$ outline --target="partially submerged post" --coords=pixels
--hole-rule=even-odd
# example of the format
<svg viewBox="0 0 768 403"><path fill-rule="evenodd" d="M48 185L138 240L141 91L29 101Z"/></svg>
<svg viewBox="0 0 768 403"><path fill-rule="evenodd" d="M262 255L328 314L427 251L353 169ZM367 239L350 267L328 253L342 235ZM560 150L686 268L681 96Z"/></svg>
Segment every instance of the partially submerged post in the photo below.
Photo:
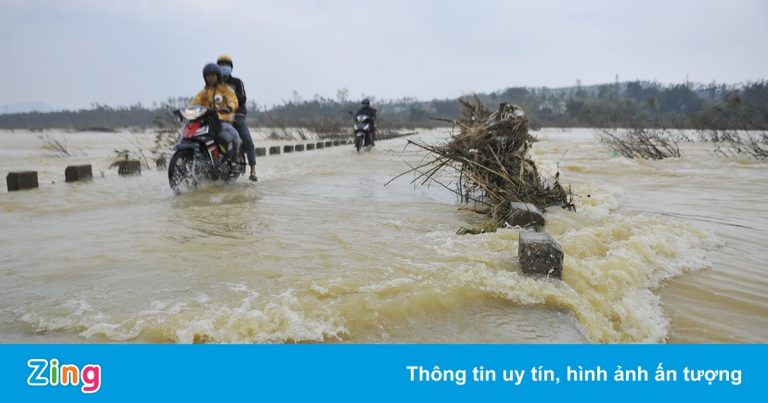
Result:
<svg viewBox="0 0 768 403"><path fill-rule="evenodd" d="M539 232L527 231L521 231L519 239L518 255L522 271L527 274L539 274L551 277L561 278L562 276L564 254L559 244L548 234Z"/></svg>
<svg viewBox="0 0 768 403"><path fill-rule="evenodd" d="M269 153L270 155L281 154L281 150L279 146L273 146L269 148Z"/></svg>
<svg viewBox="0 0 768 403"><path fill-rule="evenodd" d="M304 151L305 147L303 144L298 144L294 146L294 150L297 152L301 152Z"/></svg>
<svg viewBox="0 0 768 403"><path fill-rule="evenodd" d="M167 165L168 161L164 155L162 155L155 160L157 170L163 170L167 169Z"/></svg>
<svg viewBox="0 0 768 403"><path fill-rule="evenodd" d="M69 166L65 168L65 182L71 182L89 180L93 178L92 167L89 163L88 165Z"/></svg>
<svg viewBox="0 0 768 403"><path fill-rule="evenodd" d="M7 189L9 192L14 191L37 188L39 187L38 180L38 175L36 171L20 171L18 172L12 172L8 173L6 177L7 185Z"/></svg>
<svg viewBox="0 0 768 403"><path fill-rule="evenodd" d="M308 143L306 146L306 150L308 151L310 150L314 150L316 146L314 143Z"/></svg>
<svg viewBox="0 0 768 403"><path fill-rule="evenodd" d="M530 203L512 202L510 205L510 209L507 218L507 223L512 226L524 227L543 227L545 224L545 220L541 211L534 205Z"/></svg>
<svg viewBox="0 0 768 403"><path fill-rule="evenodd" d="M316 144L316 148L319 149L323 149L325 145L325 143L323 142L317 142Z"/></svg>
<svg viewBox="0 0 768 403"><path fill-rule="evenodd" d="M295 147L294 145L285 145L283 148L283 152L286 153L291 153L294 151Z"/></svg>
<svg viewBox="0 0 768 403"><path fill-rule="evenodd" d="M136 160L122 160L117 162L118 168L118 172L120 176L126 176L141 175L141 165L140 161Z"/></svg>
<svg viewBox="0 0 768 403"><path fill-rule="evenodd" d="M257 147L259 148L255 148L255 154L257 157L261 157L266 156L267 149L263 147Z"/></svg>

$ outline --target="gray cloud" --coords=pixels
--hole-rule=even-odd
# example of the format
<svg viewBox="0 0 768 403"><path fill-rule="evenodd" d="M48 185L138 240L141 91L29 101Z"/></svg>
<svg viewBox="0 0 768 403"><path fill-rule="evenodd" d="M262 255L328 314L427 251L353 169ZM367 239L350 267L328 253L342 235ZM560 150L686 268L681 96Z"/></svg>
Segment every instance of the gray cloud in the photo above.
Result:
<svg viewBox="0 0 768 403"><path fill-rule="evenodd" d="M97 102L124 105L140 101L146 103L172 96L194 94L202 85L200 68L223 52L235 58L235 74L245 79L250 98L264 105L289 98L294 89L307 98L316 93L331 97L339 87L349 88L351 95L371 94L381 98L412 96L420 98L451 97L472 91L494 90L510 86L570 86L579 78L585 83L608 82L618 73L621 79L657 79L663 82L681 82L688 73L690 80L736 82L766 78L768 63L764 43L768 30L763 20L768 13L768 1L540 1L420 1L392 0L384 2L342 1L204 1L158 0L108 1L34 1L4 0L0 5L0 52L3 56L0 78L0 104L43 101L55 107L78 108Z"/></svg>

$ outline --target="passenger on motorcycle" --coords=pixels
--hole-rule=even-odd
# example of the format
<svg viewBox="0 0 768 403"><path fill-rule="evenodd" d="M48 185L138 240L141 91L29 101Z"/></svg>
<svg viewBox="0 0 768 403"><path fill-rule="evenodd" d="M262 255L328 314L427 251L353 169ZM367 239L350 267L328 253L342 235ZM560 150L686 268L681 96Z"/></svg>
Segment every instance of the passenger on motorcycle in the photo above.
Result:
<svg viewBox="0 0 768 403"><path fill-rule="evenodd" d="M203 75L205 82L205 86L194 98L191 102L192 105L200 105L206 108L216 111L221 123L221 131L215 136L218 143L226 146L228 155L232 164L236 164L238 159L241 140L236 129L231 125L234 120L235 113L239 106L236 94L223 80L220 68L217 64L210 63L205 66L203 70Z"/></svg>
<svg viewBox="0 0 768 403"><path fill-rule="evenodd" d="M371 106L370 100L367 98L361 102L362 106L357 112L355 116L361 115L361 114L369 116L371 120L371 146L375 146L374 141L377 137L377 129L375 123L376 119L377 109Z"/></svg>
<svg viewBox="0 0 768 403"><path fill-rule="evenodd" d="M239 134L247 157L250 168L250 174L249 178L252 182L258 180L255 173L255 157L256 159L254 144L249 130L246 123L246 116L247 110L246 105L247 99L244 84L242 80L231 75L233 67L233 61L228 55L222 55L217 60L217 64L220 68L223 76L223 81L233 89L237 97L239 106L236 111L233 125Z"/></svg>

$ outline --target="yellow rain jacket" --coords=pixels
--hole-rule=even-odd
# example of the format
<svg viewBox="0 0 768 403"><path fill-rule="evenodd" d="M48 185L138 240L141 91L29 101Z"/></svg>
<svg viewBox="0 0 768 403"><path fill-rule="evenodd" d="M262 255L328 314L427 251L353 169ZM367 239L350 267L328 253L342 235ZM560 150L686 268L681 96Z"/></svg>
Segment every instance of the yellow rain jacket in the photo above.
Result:
<svg viewBox="0 0 768 403"><path fill-rule="evenodd" d="M210 109L217 110L218 117L223 121L230 122L234 122L234 117L239 105L237 97L233 89L226 84L222 83L214 86L207 86L195 96L191 103L193 105L200 105ZM228 108L231 112L225 113L219 111L224 108ZM217 104L216 99L217 94L221 96L220 100Z"/></svg>

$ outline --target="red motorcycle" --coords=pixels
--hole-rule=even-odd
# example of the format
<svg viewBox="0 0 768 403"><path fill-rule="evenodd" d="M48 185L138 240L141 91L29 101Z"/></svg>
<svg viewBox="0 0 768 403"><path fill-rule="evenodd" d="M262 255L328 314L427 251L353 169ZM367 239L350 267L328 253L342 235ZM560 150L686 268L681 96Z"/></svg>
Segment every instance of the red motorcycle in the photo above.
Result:
<svg viewBox="0 0 768 403"><path fill-rule="evenodd" d="M241 147L241 153L234 159L226 153L226 145L219 144L215 141L216 135L222 128L216 111L200 106L189 106L174 112L181 122L185 122L179 132L179 141L169 162L168 169L168 176L171 189L177 194L196 188L201 180L218 180L233 181L245 173L245 157Z"/></svg>

